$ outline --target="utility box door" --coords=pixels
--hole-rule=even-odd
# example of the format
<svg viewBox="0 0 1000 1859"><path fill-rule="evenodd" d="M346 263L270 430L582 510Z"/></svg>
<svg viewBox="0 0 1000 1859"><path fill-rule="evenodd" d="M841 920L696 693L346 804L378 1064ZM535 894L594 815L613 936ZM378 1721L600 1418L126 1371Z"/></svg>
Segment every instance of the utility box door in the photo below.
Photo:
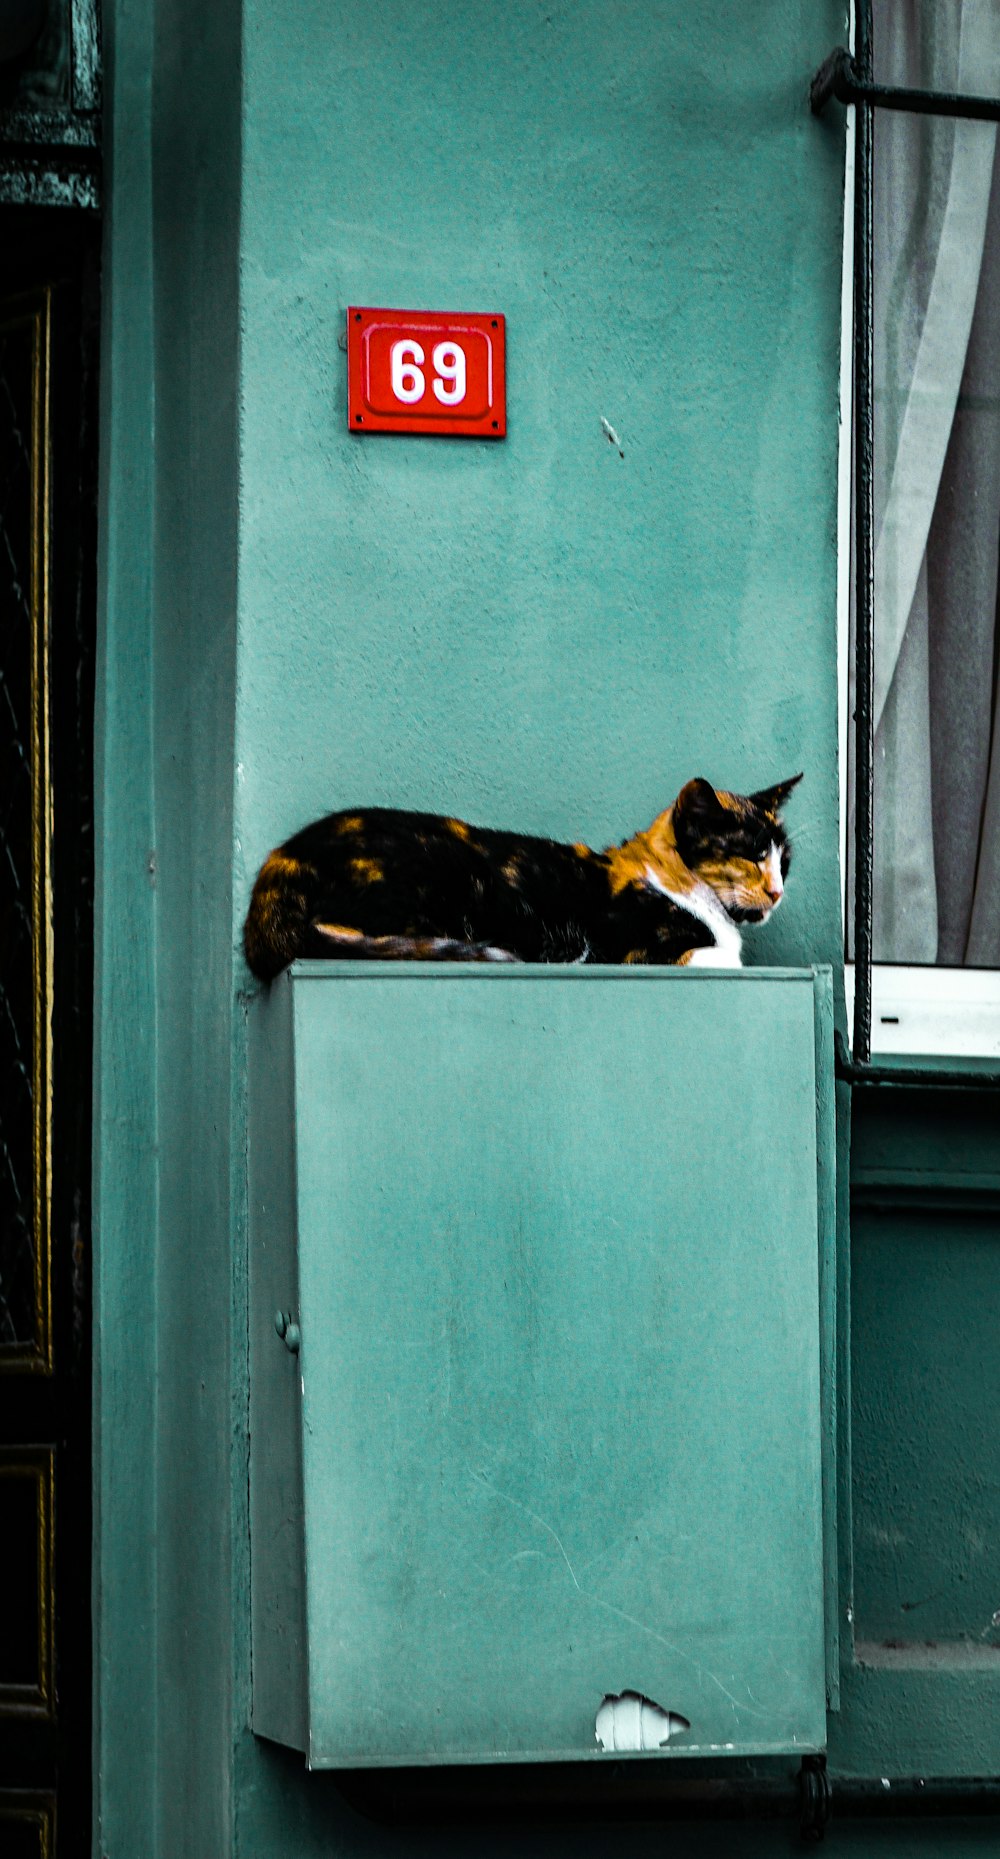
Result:
<svg viewBox="0 0 1000 1859"><path fill-rule="evenodd" d="M816 997L829 977L796 971L716 972L308 963L283 976L251 1009L251 1425L254 1729L302 1748L313 1767L575 1758L607 1759L595 1732L603 1702L631 1691L685 1721L654 1756L818 1750L826 1740L821 1428L818 1164L830 1134L817 1126ZM302 1332L297 1355L275 1330L280 1311ZM604 1712L626 1740L635 1705Z"/></svg>

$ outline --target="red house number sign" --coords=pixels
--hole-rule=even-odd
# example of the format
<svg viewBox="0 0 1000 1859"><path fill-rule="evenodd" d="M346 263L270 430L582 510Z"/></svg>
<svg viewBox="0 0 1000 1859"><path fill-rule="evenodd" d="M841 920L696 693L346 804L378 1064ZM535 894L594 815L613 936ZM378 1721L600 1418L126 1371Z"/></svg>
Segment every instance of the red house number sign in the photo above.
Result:
<svg viewBox="0 0 1000 1859"><path fill-rule="evenodd" d="M505 366L505 323L502 315L402 311L351 307L348 313L348 415L351 432L361 434L374 431L498 438L506 432Z"/></svg>

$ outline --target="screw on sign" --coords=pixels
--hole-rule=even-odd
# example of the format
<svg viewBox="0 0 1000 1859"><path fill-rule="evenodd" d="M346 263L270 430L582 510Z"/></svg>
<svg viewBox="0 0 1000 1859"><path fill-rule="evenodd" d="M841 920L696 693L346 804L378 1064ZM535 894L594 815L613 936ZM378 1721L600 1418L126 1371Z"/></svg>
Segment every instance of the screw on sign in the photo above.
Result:
<svg viewBox="0 0 1000 1859"><path fill-rule="evenodd" d="M348 312L348 423L355 435L377 432L404 432L448 436L500 438L506 433L505 360L505 323L503 315L373 309L353 307Z"/></svg>

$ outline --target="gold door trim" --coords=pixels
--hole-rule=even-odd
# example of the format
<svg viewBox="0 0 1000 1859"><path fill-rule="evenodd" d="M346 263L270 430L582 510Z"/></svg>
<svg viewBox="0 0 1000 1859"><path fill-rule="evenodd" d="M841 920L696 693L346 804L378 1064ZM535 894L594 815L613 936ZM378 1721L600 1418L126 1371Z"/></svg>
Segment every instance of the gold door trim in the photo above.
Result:
<svg viewBox="0 0 1000 1859"><path fill-rule="evenodd" d="M36 1489L36 1520L38 1567L37 1609L37 1644L39 1681L37 1685L0 1684L0 1718L55 1719L54 1655L55 1599L54 1576L54 1449L41 1447L25 1448L0 1448L0 1502L4 1480L16 1478L35 1481Z"/></svg>
<svg viewBox="0 0 1000 1859"><path fill-rule="evenodd" d="M29 329L31 341L31 664L33 1011L33 1211L35 1332L33 1340L0 1345L0 1371L53 1373L52 1289L51 1284L53 923L52 896L52 799L49 688L51 573L51 446L50 401L52 291L47 287L0 305L0 330Z"/></svg>
<svg viewBox="0 0 1000 1859"><path fill-rule="evenodd" d="M55 1797L47 1794L0 1790L0 1832L4 1823L25 1822L35 1826L39 1835L38 1851L39 1859L55 1859L55 1828L56 1806Z"/></svg>

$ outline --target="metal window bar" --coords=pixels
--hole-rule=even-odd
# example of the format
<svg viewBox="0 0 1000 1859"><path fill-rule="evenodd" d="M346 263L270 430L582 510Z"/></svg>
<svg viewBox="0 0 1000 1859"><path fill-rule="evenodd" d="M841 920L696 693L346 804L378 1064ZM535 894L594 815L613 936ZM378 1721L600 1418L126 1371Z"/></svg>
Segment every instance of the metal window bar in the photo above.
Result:
<svg viewBox="0 0 1000 1859"><path fill-rule="evenodd" d="M820 114L833 98L856 109L854 229L855 495L855 619L856 699L854 721L855 767L855 884L854 907L855 977L853 1053L838 1053L838 1074L848 1082L916 1083L917 1074L871 1064L873 890L874 481L873 348L873 115L875 107L1000 122L1000 100L888 87L873 83L871 0L857 0L855 56L842 47L833 50L813 78L809 100L814 114ZM962 1076L967 1087L1000 1087L1000 1072L970 1072Z"/></svg>

